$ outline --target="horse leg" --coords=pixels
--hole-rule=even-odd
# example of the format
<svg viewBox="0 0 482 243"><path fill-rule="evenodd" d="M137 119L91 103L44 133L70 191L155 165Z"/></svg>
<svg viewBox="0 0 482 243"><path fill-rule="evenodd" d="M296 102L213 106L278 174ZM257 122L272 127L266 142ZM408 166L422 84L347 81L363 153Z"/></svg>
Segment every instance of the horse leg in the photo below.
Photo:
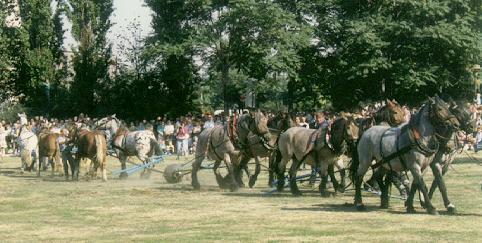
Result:
<svg viewBox="0 0 482 243"><path fill-rule="evenodd" d="M333 165L329 165L327 171L329 177L330 177L333 187L335 191L335 192L339 190L340 186L340 185L337 180L335 176L334 169L334 165L332 164Z"/></svg>
<svg viewBox="0 0 482 243"><path fill-rule="evenodd" d="M291 192L293 196L301 196L302 194L298 188L297 183L297 172L301 164L296 158L293 158L291 167L289 173L289 183Z"/></svg>
<svg viewBox="0 0 482 243"><path fill-rule="evenodd" d="M53 157L51 158L48 159L48 160L51 165L51 175L53 176L55 173L56 166L55 165Z"/></svg>
<svg viewBox="0 0 482 243"><path fill-rule="evenodd" d="M378 185L379 177L382 177L383 175L383 173L381 169L379 168L377 168L373 170L373 173L369 180L366 183L367 185L371 187L372 190L376 190L376 191L380 190L380 185ZM367 189L369 188L364 188Z"/></svg>
<svg viewBox="0 0 482 243"><path fill-rule="evenodd" d="M192 165L191 179L191 183L195 191L200 189L200 184L198 180L197 173L199 170L203 160L205 156L203 155L196 155L196 158Z"/></svg>
<svg viewBox="0 0 482 243"><path fill-rule="evenodd" d="M142 162L144 166L144 168L140 175L140 177L144 179L148 179L150 175L150 168L149 168L145 165L149 164L150 161L146 154L141 154L137 156Z"/></svg>
<svg viewBox="0 0 482 243"><path fill-rule="evenodd" d="M46 169L45 164L45 157L43 156L39 158L38 168L37 172L37 176L40 177L41 164L42 166L43 164L43 168L44 170Z"/></svg>
<svg viewBox="0 0 482 243"><path fill-rule="evenodd" d="M313 165L311 165L311 174L309 180L309 185L313 186L315 184L316 180L317 173L319 172L319 169L317 165L315 164Z"/></svg>
<svg viewBox="0 0 482 243"><path fill-rule="evenodd" d="M434 177L435 177L434 182L436 182L436 185L438 185L440 191L444 202L444 206L447 208L448 212L452 214L456 213L456 209L454 205L450 202L444 180L442 174L442 166L438 163L431 163L431 167ZM431 194L429 192L429 198L431 198Z"/></svg>
<svg viewBox="0 0 482 243"><path fill-rule="evenodd" d="M366 209L363 203L361 191L362 189L362 185L364 176L368 169L371 164L373 156L371 152L359 153L360 149L367 149L361 146L363 140L361 140L358 147L358 151L354 151L352 158L351 172L354 178L355 190L354 205L358 211L363 211Z"/></svg>
<svg viewBox="0 0 482 243"><path fill-rule="evenodd" d="M382 175L377 177L377 182L380 188L381 194L380 198L381 200L380 208L384 208L385 209L389 207L389 201L388 188L390 183L389 176L390 178L390 174L386 174L385 172L385 177L382 173Z"/></svg>
<svg viewBox="0 0 482 243"><path fill-rule="evenodd" d="M389 173L389 177L391 180L391 181L399 191L401 197L406 198L407 196L407 189L404 184L403 182L404 180L404 175L400 173L398 173L394 171L390 171Z"/></svg>
<svg viewBox="0 0 482 243"><path fill-rule="evenodd" d="M62 163L63 165L64 175L67 182L69 178L68 167L69 169L68 164L68 160L67 156L69 156L65 153L67 153L65 149L62 153L61 158L62 156Z"/></svg>
<svg viewBox="0 0 482 243"><path fill-rule="evenodd" d="M213 172L215 176L216 181L219 187L222 189L226 188L226 186L224 182L223 178L219 171L219 167L222 161L220 160L216 160L214 163L213 168Z"/></svg>
<svg viewBox="0 0 482 243"><path fill-rule="evenodd" d="M407 199L405 202L406 209L407 213L416 213L416 211L413 205L413 202L418 185L415 179L411 186L408 195Z"/></svg>
<svg viewBox="0 0 482 243"><path fill-rule="evenodd" d="M257 156L254 157L256 165L255 168L255 172L251 177L250 175L249 182L249 186L251 189L255 185L257 178L260 173L261 169L260 160L261 159Z"/></svg>
<svg viewBox="0 0 482 243"><path fill-rule="evenodd" d="M268 170L269 178L268 185L269 187L273 187L273 183L275 175L274 176L277 166L276 162L278 157L278 156L282 156L277 154L279 153L277 151L273 153L272 154L269 158L269 165Z"/></svg>
<svg viewBox="0 0 482 243"><path fill-rule="evenodd" d="M124 170L126 170L126 166L127 156L126 156L123 154L119 154L119 160L121 163L121 169L124 171L120 173L119 178L122 179L127 179L128 175L126 171Z"/></svg>
<svg viewBox="0 0 482 243"><path fill-rule="evenodd" d="M318 172L320 176L321 180L320 184L319 185L319 192L322 197L329 197L330 195L330 194L327 190L326 186L328 182L328 170L329 166L326 162L318 166L319 169ZM333 167L332 168L333 170Z"/></svg>
<svg viewBox="0 0 482 243"><path fill-rule="evenodd" d="M414 178L414 182L417 183L420 191L423 195L424 199L425 199L426 209L429 214L437 215L438 213L435 208L431 202L430 198L428 196L428 191L422 175L421 169L419 165L415 163L414 162L410 168L411 173ZM412 198L412 202L413 204L413 200Z"/></svg>
<svg viewBox="0 0 482 243"><path fill-rule="evenodd" d="M338 191L342 193L344 193L346 184L346 172L345 168L344 161L343 159L338 159L335 163L336 168L339 170L341 181L338 188L334 188Z"/></svg>
<svg viewBox="0 0 482 243"><path fill-rule="evenodd" d="M106 170L107 165L106 161L100 161L100 168L102 172L102 179L105 183L107 180L107 168Z"/></svg>
<svg viewBox="0 0 482 243"><path fill-rule="evenodd" d="M79 157L80 158L76 158L73 160L72 173L73 180L74 180L78 181L79 179L79 172L80 162L81 158Z"/></svg>
<svg viewBox="0 0 482 243"><path fill-rule="evenodd" d="M225 153L224 158L224 162L228 170L228 175L226 176L230 176L232 184L230 186L230 191L237 191L239 187L236 181L236 177L235 179L233 164L231 163L231 159L229 154L227 153Z"/></svg>
<svg viewBox="0 0 482 243"><path fill-rule="evenodd" d="M234 167L234 174L237 182L240 187L245 187L244 183L242 179L243 174L242 176L243 171L242 170L244 169L248 176L249 179L250 175L249 171L247 167L247 164L251 158L244 153L240 162L239 165Z"/></svg>
<svg viewBox="0 0 482 243"><path fill-rule="evenodd" d="M280 163L278 163L277 180L277 190L278 192L282 192L284 190L285 180L285 175L284 175L286 168L287 162L288 164L289 159L284 156L283 156Z"/></svg>

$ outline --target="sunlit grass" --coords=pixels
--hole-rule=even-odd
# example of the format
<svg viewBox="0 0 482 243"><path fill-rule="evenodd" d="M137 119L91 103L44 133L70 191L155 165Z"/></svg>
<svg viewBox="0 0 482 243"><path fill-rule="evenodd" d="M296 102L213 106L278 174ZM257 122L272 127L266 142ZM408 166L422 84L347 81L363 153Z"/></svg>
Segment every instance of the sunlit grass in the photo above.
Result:
<svg viewBox="0 0 482 243"><path fill-rule="evenodd" d="M356 212L352 206L353 190L330 198L321 198L315 189L304 185L300 187L304 193L303 197L293 198L288 191L267 196L261 192L267 191L267 173L263 172L254 189L245 188L234 194L217 188L212 171L200 171L201 192L191 190L189 174L178 184L167 184L160 173L153 173L149 180L140 179L138 174L133 175L125 181L110 177L108 182L104 183L100 180L91 181L67 182L60 176L50 176L50 172L43 172L41 178L36 178L34 173L19 174L19 158L4 158L0 165L0 240L5 241L32 242L45 241L90 241L114 242L137 241L197 242L228 241L345 241L388 242L412 241L419 242L449 242L458 241L476 242L482 240L482 193L480 186L482 167L474 161L461 157L447 175L446 180L451 200L457 207L458 215L454 216L445 215L435 216L428 215L416 204L419 214L407 215L402 201L392 198L389 210L378 209L379 199L374 195L364 193L364 199L369 212ZM434 198L434 204L442 214L445 210L438 191ZM167 164L184 162L189 159L177 160L171 156L163 165L155 167L161 170ZM119 163L113 158L109 158L109 170L118 169ZM430 182L431 172L424 176Z"/></svg>

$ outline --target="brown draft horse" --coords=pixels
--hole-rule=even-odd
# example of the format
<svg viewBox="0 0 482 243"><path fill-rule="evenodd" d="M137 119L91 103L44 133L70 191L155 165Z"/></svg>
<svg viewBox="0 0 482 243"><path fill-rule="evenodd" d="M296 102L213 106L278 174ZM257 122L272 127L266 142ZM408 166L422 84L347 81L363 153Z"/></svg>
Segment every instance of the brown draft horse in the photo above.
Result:
<svg viewBox="0 0 482 243"><path fill-rule="evenodd" d="M45 160L47 157L49 163L51 163L52 169L52 176L55 172L59 172L60 175L63 175L63 165L60 158L60 149L58 141L59 134L50 132L47 127L43 127L40 132L38 136L39 140L38 142L39 152L39 157L40 159L39 168L37 171L37 176L40 176L40 165L41 163L45 170L47 165L46 165Z"/></svg>
<svg viewBox="0 0 482 243"><path fill-rule="evenodd" d="M77 148L77 152L75 158L70 165L72 173L72 179L78 180L79 173L80 161L82 158L86 158L90 159L93 163L93 168L91 168L89 173L92 178L96 178L96 173L99 166L102 171L102 180L107 182L107 169L106 171L107 161L106 159L107 155L107 147L106 140L104 134L98 131L91 131L86 128L82 128L78 129L73 125L73 142Z"/></svg>

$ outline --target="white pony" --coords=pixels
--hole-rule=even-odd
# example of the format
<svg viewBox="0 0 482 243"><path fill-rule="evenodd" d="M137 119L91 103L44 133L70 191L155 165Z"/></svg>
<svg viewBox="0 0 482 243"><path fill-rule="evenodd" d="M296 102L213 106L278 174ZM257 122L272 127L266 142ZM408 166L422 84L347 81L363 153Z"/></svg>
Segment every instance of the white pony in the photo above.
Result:
<svg viewBox="0 0 482 243"><path fill-rule="evenodd" d="M22 113L23 114L18 114L20 121L21 126L17 140L19 147L21 158L22 163L21 167L21 171L23 174L24 170L30 171L34 168L35 162L38 166L37 171L37 175L40 176L39 150L38 149L38 139L35 133L32 132L28 125L26 114Z"/></svg>
<svg viewBox="0 0 482 243"><path fill-rule="evenodd" d="M153 132L149 130L137 131L129 131L127 128L121 127L121 121L116 118L114 114L112 116L101 119L95 123L97 129L109 131L112 137L111 141L108 142L114 149L121 163L122 170L126 170L126 164L128 156L135 156L145 164L150 163L149 158L154 155L162 155L162 151L159 144L156 139ZM151 170L146 168L141 174L141 177L146 178L150 177ZM122 172L119 178L127 178L128 174L126 172Z"/></svg>

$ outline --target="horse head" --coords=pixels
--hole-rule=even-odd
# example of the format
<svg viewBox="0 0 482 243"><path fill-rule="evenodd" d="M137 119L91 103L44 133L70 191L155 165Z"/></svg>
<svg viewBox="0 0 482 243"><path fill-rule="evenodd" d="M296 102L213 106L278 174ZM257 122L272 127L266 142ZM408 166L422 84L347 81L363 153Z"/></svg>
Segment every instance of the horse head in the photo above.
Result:
<svg viewBox="0 0 482 243"><path fill-rule="evenodd" d="M256 134L262 136L269 133L269 129L267 124L268 122L268 118L260 111L256 111L258 112L250 113L251 121L249 127L250 130Z"/></svg>
<svg viewBox="0 0 482 243"><path fill-rule="evenodd" d="M456 101L450 100L448 103L450 112L456 117L460 124L460 129L468 133L472 133L475 131L476 127L476 120L472 118L468 110L469 110L468 104L462 101Z"/></svg>
<svg viewBox="0 0 482 243"><path fill-rule="evenodd" d="M405 113L402 108L397 101L387 99L386 102L385 109L381 109L379 110L386 113L382 115L382 119L387 122L388 122L390 126L397 126L405 122Z"/></svg>
<svg viewBox="0 0 482 243"><path fill-rule="evenodd" d="M333 122L331 126L331 134L330 141L335 149L339 153L343 153L347 152L350 153L356 148L356 144L359 136L359 128L354 118L351 114L341 113L340 117Z"/></svg>
<svg viewBox="0 0 482 243"><path fill-rule="evenodd" d="M268 120L267 124L269 128L272 128L281 131L285 131L290 128L296 126L296 124L290 113L286 112L279 112L277 115L272 118Z"/></svg>
<svg viewBox="0 0 482 243"><path fill-rule="evenodd" d="M429 115L430 119L435 125L456 128L454 129L459 129L460 125L460 123L456 116L451 112L449 106L437 95L436 94L434 98L429 98L428 107L429 105Z"/></svg>
<svg viewBox="0 0 482 243"><path fill-rule="evenodd" d="M100 119L96 122L95 123L96 129L104 130L108 130L112 133L110 134L115 134L119 128L121 124L120 120L117 118L116 117L115 113L114 115L113 115Z"/></svg>

